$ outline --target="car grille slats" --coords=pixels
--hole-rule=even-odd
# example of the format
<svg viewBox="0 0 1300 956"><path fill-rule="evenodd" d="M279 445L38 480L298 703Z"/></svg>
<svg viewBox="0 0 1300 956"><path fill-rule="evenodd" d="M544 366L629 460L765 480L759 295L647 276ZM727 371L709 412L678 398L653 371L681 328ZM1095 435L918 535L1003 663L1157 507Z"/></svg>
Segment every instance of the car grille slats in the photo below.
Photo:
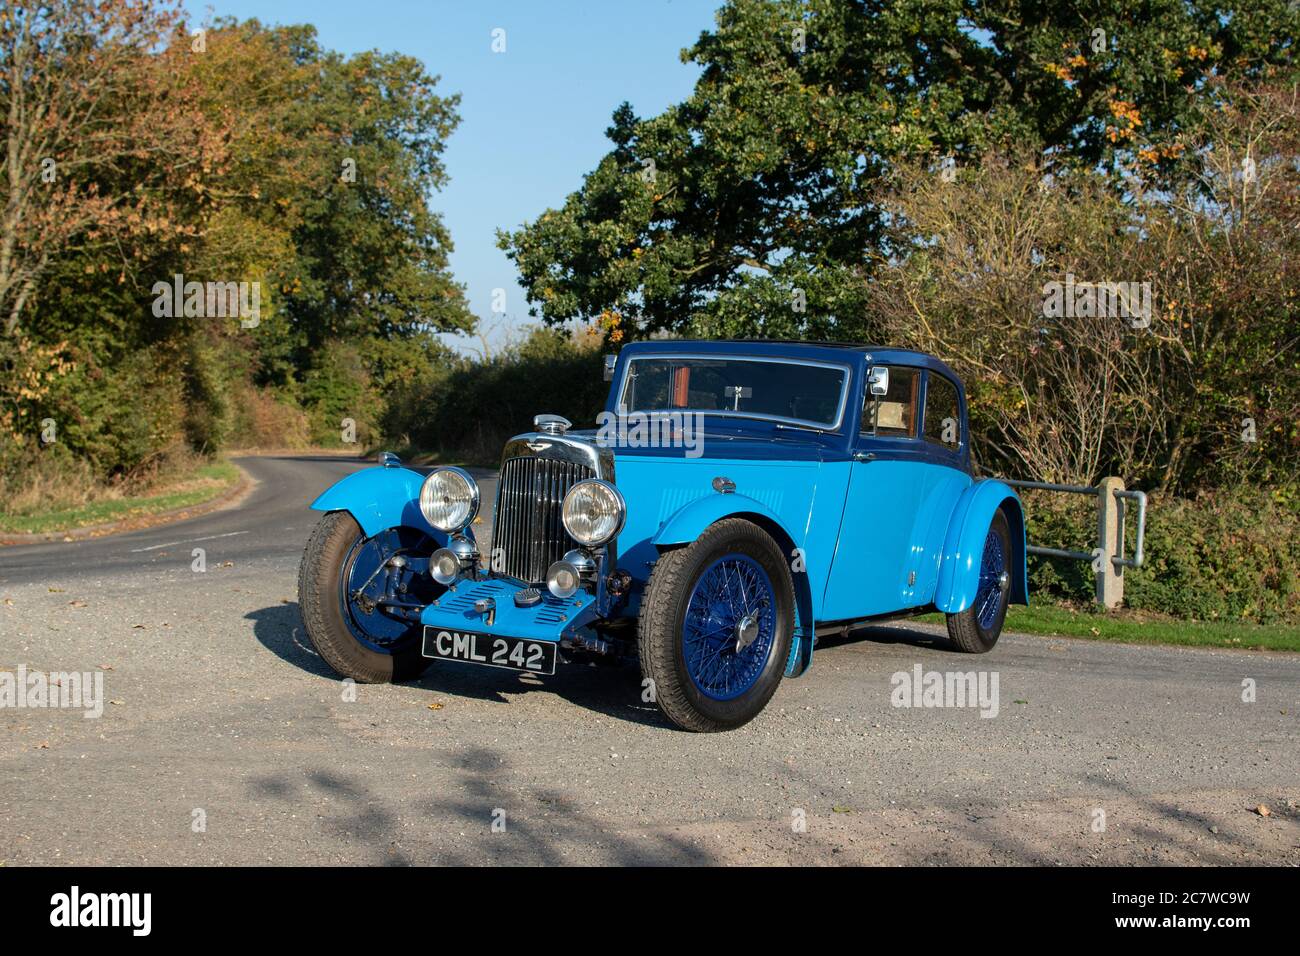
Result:
<svg viewBox="0 0 1300 956"><path fill-rule="evenodd" d="M543 582L549 566L578 544L562 528L561 506L564 496L572 485L581 480L594 477L593 469L577 463L538 457L515 457L504 462L501 470L494 523L493 548L502 550L494 554L493 569L531 584Z"/></svg>

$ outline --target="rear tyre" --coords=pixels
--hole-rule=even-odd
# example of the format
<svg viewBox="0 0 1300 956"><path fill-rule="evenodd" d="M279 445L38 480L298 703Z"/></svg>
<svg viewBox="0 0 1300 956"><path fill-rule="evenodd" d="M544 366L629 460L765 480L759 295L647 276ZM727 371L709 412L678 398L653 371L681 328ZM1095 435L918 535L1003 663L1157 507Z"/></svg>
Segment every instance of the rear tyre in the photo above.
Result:
<svg viewBox="0 0 1300 956"><path fill-rule="evenodd" d="M762 529L747 520L731 518L712 525L692 544L660 554L643 599L638 635L642 676L648 679L660 709L679 728L699 732L716 732L740 727L761 712L779 685L791 647L795 606L792 573L779 547Z"/></svg>
<svg viewBox="0 0 1300 956"><path fill-rule="evenodd" d="M352 516L344 511L325 514L307 542L299 572L299 604L308 637L321 657L336 673L361 683L398 682L417 678L431 662L421 656L420 625L396 621L375 608L367 609L349 596L349 590L356 590L396 548L413 543L408 529L390 529L368 539Z"/></svg>
<svg viewBox="0 0 1300 956"><path fill-rule="evenodd" d="M975 599L970 607L959 613L947 615L946 623L950 639L960 651L968 653L986 653L994 647L999 637L1008 608L1010 587L1010 542L1009 525L1004 513L999 509L992 519L985 541Z"/></svg>

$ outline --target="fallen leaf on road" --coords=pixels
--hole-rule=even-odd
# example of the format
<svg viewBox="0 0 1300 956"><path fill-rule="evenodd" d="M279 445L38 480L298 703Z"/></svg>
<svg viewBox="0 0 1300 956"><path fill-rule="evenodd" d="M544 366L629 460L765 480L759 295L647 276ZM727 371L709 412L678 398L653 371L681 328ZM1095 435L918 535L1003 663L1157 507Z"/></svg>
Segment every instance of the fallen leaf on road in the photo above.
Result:
<svg viewBox="0 0 1300 956"><path fill-rule="evenodd" d="M121 699L112 699L108 701L112 705L121 705L125 703L125 701Z"/></svg>
<svg viewBox="0 0 1300 956"><path fill-rule="evenodd" d="M106 671L110 671L114 670L113 665L109 664L99 664L100 669Z"/></svg>
<svg viewBox="0 0 1300 956"><path fill-rule="evenodd" d="M3 602L5 606L10 607L14 606L13 600L9 598L5 598Z"/></svg>
<svg viewBox="0 0 1300 956"><path fill-rule="evenodd" d="M37 749L49 749L49 745L48 741L44 741L37 745Z"/></svg>
<svg viewBox="0 0 1300 956"><path fill-rule="evenodd" d="M847 807L843 806L833 806L831 810L835 813L853 813L852 808Z"/></svg>
<svg viewBox="0 0 1300 956"><path fill-rule="evenodd" d="M428 709L436 711L444 708L444 704L435 702L427 705Z"/></svg>
<svg viewBox="0 0 1300 956"><path fill-rule="evenodd" d="M131 629L146 629L148 625L142 624L134 624Z"/></svg>
<svg viewBox="0 0 1300 956"><path fill-rule="evenodd" d="M65 589L53 587L49 587L48 590L51 593L63 593Z"/></svg>
<svg viewBox="0 0 1300 956"><path fill-rule="evenodd" d="M83 600L75 600L68 602L70 606L78 608L82 608L88 606L87 602Z"/></svg>
<svg viewBox="0 0 1300 956"><path fill-rule="evenodd" d="M1261 817L1267 817L1271 815L1271 810L1265 805L1261 804L1256 807L1254 811Z"/></svg>

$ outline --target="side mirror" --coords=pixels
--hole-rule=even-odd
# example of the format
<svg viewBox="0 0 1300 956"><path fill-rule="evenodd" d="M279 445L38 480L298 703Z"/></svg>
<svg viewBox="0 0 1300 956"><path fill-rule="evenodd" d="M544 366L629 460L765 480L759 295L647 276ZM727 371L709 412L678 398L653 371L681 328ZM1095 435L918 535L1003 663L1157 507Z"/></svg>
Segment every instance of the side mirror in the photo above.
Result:
<svg viewBox="0 0 1300 956"><path fill-rule="evenodd" d="M613 354L604 354L603 377L605 382L609 382L613 380L617 361L617 355Z"/></svg>
<svg viewBox="0 0 1300 956"><path fill-rule="evenodd" d="M883 396L887 394L889 389L889 369L884 366L875 366L870 369L868 375L868 393L873 396Z"/></svg>

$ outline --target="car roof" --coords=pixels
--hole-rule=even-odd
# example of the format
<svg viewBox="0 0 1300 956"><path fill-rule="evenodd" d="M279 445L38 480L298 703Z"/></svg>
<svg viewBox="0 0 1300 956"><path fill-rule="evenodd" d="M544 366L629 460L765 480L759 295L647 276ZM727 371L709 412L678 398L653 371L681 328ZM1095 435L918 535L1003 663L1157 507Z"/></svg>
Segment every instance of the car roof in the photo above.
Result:
<svg viewBox="0 0 1300 956"><path fill-rule="evenodd" d="M624 347L623 352L659 354L686 351L725 354L769 354L782 356L844 361L844 352L861 353L867 362L888 364L893 363L932 368L959 382L959 377L941 360L929 354L913 350L859 343L810 341L787 339L733 339L723 340L655 339L630 343Z"/></svg>

